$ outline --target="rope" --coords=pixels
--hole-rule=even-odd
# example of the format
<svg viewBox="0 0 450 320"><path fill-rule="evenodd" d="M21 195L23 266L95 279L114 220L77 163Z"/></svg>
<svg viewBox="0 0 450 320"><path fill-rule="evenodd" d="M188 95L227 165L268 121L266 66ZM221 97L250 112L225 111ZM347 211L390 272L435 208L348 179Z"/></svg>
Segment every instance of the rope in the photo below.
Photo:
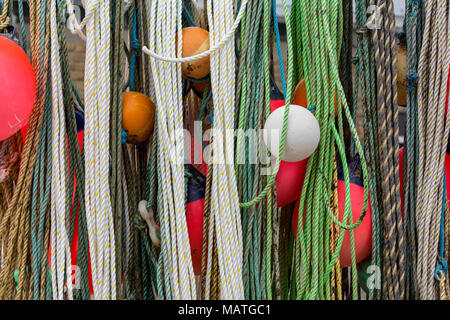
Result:
<svg viewBox="0 0 450 320"><path fill-rule="evenodd" d="M353 117L356 118L356 112L359 104L363 106L364 126L364 135L365 139L364 148L368 166L369 193L370 193L372 221L372 231L373 235L372 256L371 263L381 269L381 258L382 236L383 229L381 220L382 214L382 209L379 203L380 193L380 185L378 145L378 120L377 122L375 63L373 45L370 39L370 33L366 26L368 21L366 13L367 9L365 1L359 0L355 4L355 9L357 20L356 26L357 42L357 53L353 60L356 62L355 70L354 99L354 108ZM374 298L374 289L369 289L369 300ZM376 290L375 294L377 299L381 299L381 290Z"/></svg>
<svg viewBox="0 0 450 320"><path fill-rule="evenodd" d="M450 116L444 116L446 100L448 96L447 83L450 61L449 55L450 49L449 35L450 31L449 17L450 11L449 3L445 1L427 1L425 8L425 18L424 33L418 68L419 80L417 94L418 98L418 123L419 151L418 174L416 182L416 220L418 244L417 253L417 268L416 273L419 299L436 299L435 283L433 280L434 272L437 260L443 189L443 167L450 126Z"/></svg>
<svg viewBox="0 0 450 320"><path fill-rule="evenodd" d="M417 90L417 82L418 78L417 69L421 46L422 35L423 29L422 24L423 2L413 0L407 2L404 30L406 31L408 72L407 79L413 80L408 82L406 116L406 143L404 163L404 177L405 181L404 194L404 221L407 232L406 234L407 252L407 266L408 282L407 282L409 298L418 298L417 293L417 284L416 267L417 251L416 228L415 222L416 210L416 192L415 183L418 173L417 165L419 156L418 133Z"/></svg>
<svg viewBox="0 0 450 320"><path fill-rule="evenodd" d="M60 300L64 299L64 285L65 279L71 279L72 267L70 249L66 227L66 204L68 201L67 197L66 174L66 133L64 111L64 104L62 88L60 52L57 24L56 0L52 0L50 9L51 57L52 93L52 160L51 213L51 274L53 298ZM67 281L67 297L72 300L72 281Z"/></svg>
<svg viewBox="0 0 450 320"><path fill-rule="evenodd" d="M301 21L301 33L303 64L309 103L316 106L315 115L319 122L321 129L321 141L317 150L309 159L298 212L298 225L294 248L294 262L295 274L292 279L291 293L298 299L324 299L331 274L339 254L344 234L341 229L353 229L359 225L364 218L367 206L368 195L365 191L362 211L356 223L346 225L351 210L348 178L349 174L343 145L342 112L338 107L338 129L334 123L334 89L336 88L338 101L342 101L344 111L358 152L361 156L361 163L365 190L367 190L367 170L362 150L339 78L337 62L339 58L340 46L341 41L339 35L331 34L337 24L339 30L342 23L340 3L336 1L322 1L318 3L312 3L305 1L299 1L298 7L295 12L298 16L294 21ZM346 193L343 222L338 221L329 204L332 192L331 187L333 167L334 142L342 160ZM328 218L340 228L334 253L329 251L328 241L330 228ZM306 212L304 226L301 222L304 210ZM353 298L357 298L357 293L354 289ZM329 15L324 15L320 12L329 12ZM288 50L290 49L288 31ZM314 176L312 172L319 173Z"/></svg>
<svg viewBox="0 0 450 320"><path fill-rule="evenodd" d="M0 15L0 30L4 30L5 28L9 26L11 20L9 16L10 5L9 0L3 0L2 7L2 11Z"/></svg>
<svg viewBox="0 0 450 320"><path fill-rule="evenodd" d="M159 174L157 179L161 179L158 197L162 203L160 208L158 204L161 226L161 254L166 276L170 274L171 294L174 299L196 299L195 283L185 217L184 184L184 172L183 168L184 152L182 129L181 65L157 60L151 56L150 60L156 96L158 135L158 144L161 149L158 153ZM152 50L164 55L181 56L181 40L182 7L176 5L176 1L172 0L167 5L159 1L152 2L150 13L152 20L149 32L149 42ZM174 40L176 36L178 40L176 49Z"/></svg>
<svg viewBox="0 0 450 320"><path fill-rule="evenodd" d="M87 36L86 43L85 98L85 112L86 116L84 142L85 148L85 167L86 171L85 192L86 215L89 239L89 246L95 299L116 299L115 238L110 197L109 174L109 128L110 78L110 2L106 0L97 1L91 0L86 3L87 16L86 29Z"/></svg>
<svg viewBox="0 0 450 320"><path fill-rule="evenodd" d="M208 170L212 170L211 203L211 220L216 225L210 224L209 234L215 236L217 241L217 251L220 285L220 299L244 299L244 289L242 281L242 238L241 221L234 165L233 166L234 155L233 136L229 134L234 128L234 110L235 90L234 85L235 73L234 40L232 35L231 41L225 43L223 47L212 53L211 58L211 80L214 108L214 121L212 133L212 148L213 152L212 165ZM208 19L210 30L210 41L212 48L219 47L220 41L228 37L224 30L233 30L235 24L231 27L233 12L232 1L214 2L207 0ZM240 21L240 15L245 7L246 2L241 5L236 21ZM207 270L211 270L211 256L209 256ZM211 245L207 251L211 255Z"/></svg>
<svg viewBox="0 0 450 320"><path fill-rule="evenodd" d="M43 107L46 93L44 88L47 78L48 65L49 31L44 35L46 24L43 23L47 8L39 3L32 2L29 7L33 18L30 27L33 32L31 38L32 67L36 75L37 83L37 94L34 108L29 123L29 127L22 155L22 159L19 174L14 192L6 212L2 217L0 228L0 238L4 244L3 259L3 264L0 276L1 280L0 297L8 299L13 298L19 299L26 298L30 292L26 286L30 283L28 270L29 244L30 227L29 220L29 209L31 190L32 171L35 163L38 138L39 134L38 129L42 121ZM15 291L14 272L17 266L19 267L18 287Z"/></svg>
<svg viewBox="0 0 450 320"><path fill-rule="evenodd" d="M221 39L214 44L209 50L205 51L193 56L180 58L178 57L166 56L158 54L153 51L148 49L146 46L142 47L143 52L144 52L153 58L157 60L176 63L190 62L212 55L213 53L226 46L227 42L234 38L235 31L239 25L245 10L248 0L243 0L243 2L233 24L232 25Z"/></svg>
<svg viewBox="0 0 450 320"><path fill-rule="evenodd" d="M400 204L400 196L398 166L398 119L396 66L397 62L396 54L395 21L392 2L381 0L376 3L381 10L380 23L381 29L375 29L372 36L375 50L375 56L377 87L377 113L380 168L382 203L384 215L383 220L383 273L385 277L383 296L387 299L405 299L406 284L405 265L405 243Z"/></svg>

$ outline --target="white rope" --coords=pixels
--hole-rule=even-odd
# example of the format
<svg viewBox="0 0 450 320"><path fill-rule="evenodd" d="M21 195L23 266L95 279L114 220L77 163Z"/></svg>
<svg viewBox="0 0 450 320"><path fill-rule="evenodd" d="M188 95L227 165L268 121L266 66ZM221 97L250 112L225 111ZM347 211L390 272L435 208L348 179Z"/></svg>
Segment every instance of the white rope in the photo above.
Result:
<svg viewBox="0 0 450 320"><path fill-rule="evenodd" d="M213 171L211 193L211 220L209 233L215 232L217 243L221 299L244 299L242 272L242 241L241 220L233 160L234 154L233 138L235 101L235 75L234 36L221 48L211 54L211 81L214 106L214 116L212 148L213 152ZM214 1L208 0L207 7L210 30L210 42L213 48L217 48L219 43L216 39L226 38L225 30L229 29L233 20L233 1L229 0L223 1ZM211 252L207 252L209 256L208 262L207 283L210 283L211 265ZM243 3L240 12L245 4Z"/></svg>
<svg viewBox="0 0 450 320"><path fill-rule="evenodd" d="M56 0L51 0L50 14L51 42L51 59L52 87L52 153L51 218L51 278L53 299L58 300L64 300L65 279L67 284L67 295L69 299L73 299L72 292L72 280L71 275L72 271L70 246L66 228L67 200L66 179L66 163L67 151L66 134L62 85L59 42L58 35L57 19Z"/></svg>
<svg viewBox="0 0 450 320"><path fill-rule="evenodd" d="M230 26L227 32L223 34L221 40L214 43L209 50L200 53L192 56L183 58L179 57L174 57L174 55L163 55L160 53L156 53L152 48L148 49L145 45L142 49L143 52L151 56L152 58L163 61L177 63L189 62L197 60L205 57L210 55L215 52L219 49L225 47L229 40L234 39L234 34L236 30L239 25L245 11L248 0L243 0L238 14L232 26Z"/></svg>
<svg viewBox="0 0 450 320"><path fill-rule="evenodd" d="M110 21L109 0L88 0L86 4L86 11L92 13L92 19L88 19L86 23L86 33L87 37L86 50L85 81L85 112L86 116L84 136L85 148L85 166L86 172L85 191L86 213L94 295L94 299L116 299L115 242L113 220L110 198L109 181L109 135L110 91Z"/></svg>
<svg viewBox="0 0 450 320"><path fill-rule="evenodd" d="M181 65L156 60L153 56L150 60L154 83L157 106L156 114L158 139L160 149L158 153L158 158L160 170L158 175L161 201L161 207L158 208L160 216L161 230L161 253L163 257L164 268L170 281L172 299L196 299L196 289L186 222L184 191L184 168L183 163L184 155L183 115ZM181 32L182 27L181 22L182 7L177 4L177 0L168 0L166 1L153 1L151 5L151 15L152 21L149 27L149 42L152 51L162 55L181 56L182 37ZM175 39L178 39L177 50L175 44ZM166 285L170 282L165 281Z"/></svg>

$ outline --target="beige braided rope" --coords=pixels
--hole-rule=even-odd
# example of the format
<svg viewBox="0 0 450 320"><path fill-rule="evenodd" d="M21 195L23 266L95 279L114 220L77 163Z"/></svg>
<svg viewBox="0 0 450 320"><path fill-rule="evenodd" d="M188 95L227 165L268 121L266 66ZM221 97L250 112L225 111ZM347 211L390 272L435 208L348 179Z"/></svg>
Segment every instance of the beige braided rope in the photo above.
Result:
<svg viewBox="0 0 450 320"><path fill-rule="evenodd" d="M2 12L0 16L0 30L2 30L9 26L10 22L10 18L7 13L8 13L9 4L9 0L4 0L3 4L3 8Z"/></svg>
<svg viewBox="0 0 450 320"><path fill-rule="evenodd" d="M416 225L418 226L417 237L422 240L418 242L417 265L418 290L420 299L436 299L436 283L433 278L437 261L443 187L443 169L446 149L450 127L450 116L444 117L446 94L446 87L448 75L450 44L449 36L450 32L449 13L450 1L431 0L426 2L426 17L422 49L419 62L418 72L419 76L418 91L418 118L420 147L419 166L419 174L416 184L417 192Z"/></svg>
<svg viewBox="0 0 450 320"><path fill-rule="evenodd" d="M45 85L47 77L48 59L43 58L48 56L49 32L45 38L46 43L44 53L40 49L40 42L43 35L39 32L41 23L39 16L41 5L41 1L30 1L30 8L31 22L30 29L36 31L31 34L32 67L36 75L37 85L37 94L24 147L19 175L12 199L4 216L2 217L0 227L0 238L5 245L3 265L0 275L1 282L0 291L0 298L7 299L12 298L14 294L16 298L26 298L25 292L30 292L23 287L28 279L28 273L26 270L29 246L29 224L27 219L29 218L28 210L30 201L31 172L33 169L35 161L39 135L38 129L39 125L42 121L42 113L45 96ZM13 274L16 267L19 267L19 283L17 292L16 293Z"/></svg>

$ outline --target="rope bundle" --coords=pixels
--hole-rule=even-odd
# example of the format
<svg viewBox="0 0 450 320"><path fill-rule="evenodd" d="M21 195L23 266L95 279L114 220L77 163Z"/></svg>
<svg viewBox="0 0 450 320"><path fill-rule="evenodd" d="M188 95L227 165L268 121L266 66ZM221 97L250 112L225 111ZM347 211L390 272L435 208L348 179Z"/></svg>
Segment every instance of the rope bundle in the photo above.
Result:
<svg viewBox="0 0 450 320"><path fill-rule="evenodd" d="M449 97L448 86L450 59L450 4L449 0L406 1L405 36L408 46L407 105L404 212L400 202L398 147L399 127L397 100L396 39L392 0L354 0L357 33L353 35L352 0L292 1L290 13L282 0L286 23L288 68L285 81L275 0L205 0L201 10L198 0L132 1L86 0L86 18L78 23L71 0L29 1L31 41L27 43L22 0L19 9L23 50L29 49L37 83L37 97L23 150L19 134L0 144L0 240L1 244L0 299L365 299L361 289L367 290L367 299L449 299L447 264L449 241L449 212L444 181L444 161L450 125L445 109ZM287 123L294 85L305 77L308 105L320 124L321 140L318 149L309 159L298 210L297 235L292 232L293 205L277 208L276 180L288 128ZM184 129L192 118L192 108L213 127L211 143L203 151L210 150L205 189L201 277L194 276L187 218L187 183L192 175L185 167ZM272 40L276 39L286 105L280 150L275 163L270 163L270 154L257 145L256 154L262 155L259 164L252 163L251 142L246 140L247 130L260 130L270 113ZM122 93L128 89L146 94L156 105L156 123L152 138L138 145L127 144L122 127ZM86 41L85 88L83 101L71 80L65 35L67 13L69 30ZM211 70L202 99L196 98L182 77L181 63L210 56ZM210 49L191 57L182 57L182 27L195 25L210 30ZM357 266L355 230L365 218L370 193L373 239L372 257ZM353 213L348 158L360 158L364 191L362 211ZM368 263L381 269L381 287L366 287L361 278ZM338 259L346 231L349 235L352 265L344 269ZM0 31L11 24L12 1L3 0L0 15ZM85 115L83 149L78 149L76 111ZM342 168L345 188L344 213L338 204L338 169ZM381 13L376 27L371 29L366 11L374 3ZM355 126L359 107L364 121L364 149L359 142ZM268 164L275 164L270 175L261 175ZM352 58L353 39L356 35L356 55ZM129 40L123 31L128 21ZM240 128L235 145L233 132Z"/></svg>
<svg viewBox="0 0 450 320"><path fill-rule="evenodd" d="M162 243L160 259L164 270L166 298L181 299L196 299L195 284L185 214L184 170L183 172L184 151L182 111L181 64L159 61L152 57L150 60L156 96L157 114L157 136L159 149L157 154L159 167L158 182L158 208L161 225L161 235ZM167 4L157 1L153 2L150 10L153 23L150 25L149 42L152 49L161 55L173 57L180 57L182 44L181 29L181 6L176 6L176 1L172 0Z"/></svg>
<svg viewBox="0 0 450 320"><path fill-rule="evenodd" d="M69 299L73 299L71 275L72 271L71 254L68 236L66 226L66 208L70 198L67 197L67 190L66 186L67 174L66 159L67 155L65 119L64 114L64 102L62 88L60 52L57 23L57 17L56 0L52 0L50 6L51 55L52 95L52 166L51 189L51 257L50 261L53 298L61 300L64 299L64 290L65 280L68 279L67 284L67 295Z"/></svg>
<svg viewBox="0 0 450 320"><path fill-rule="evenodd" d="M32 171L35 163L38 146L39 132L43 117L46 94L45 87L47 83L48 72L49 34L48 29L50 25L45 23L49 18L46 3L32 2L30 6L31 24L31 47L32 67L37 77L37 94L34 108L30 119L27 137L22 154L22 159L19 174L12 197L9 202L7 211L2 215L0 229L0 238L4 245L2 260L0 296L3 299L26 299L30 297L30 271L28 267L30 259L30 243L29 239L30 233L29 207L31 195ZM18 285L16 290L14 282L14 274L18 268Z"/></svg>
<svg viewBox="0 0 450 320"><path fill-rule="evenodd" d="M425 8L425 18L424 33L418 68L419 82L417 91L418 111L418 129L419 145L418 174L416 182L416 216L417 254L417 262L416 271L418 296L422 299L436 299L436 283L434 279L434 272L437 261L439 234L441 219L443 188L443 171L445 154L450 130L450 116L444 114L448 97L447 81L450 63L450 43L449 39L450 33L450 1L427 1Z"/></svg>
<svg viewBox="0 0 450 320"><path fill-rule="evenodd" d="M259 150L254 136L250 136L246 142L244 134L249 130L259 130L270 113L270 72L269 68L270 60L269 54L271 50L269 41L272 19L272 5L270 0L260 1L250 0L247 5L250 9L243 16L241 28L239 71L237 75L238 88L236 94L238 133L236 145L236 172L237 184L241 202L250 201L262 191L263 186L267 184L267 176L261 174L265 168L259 162L255 163L259 155L265 153L266 150ZM272 238L272 220L277 221L277 214L276 202L272 200L272 194L268 193L267 201L263 201L257 206L242 208L243 252L243 277L246 299L270 299L272 294L272 269L271 264L276 255L272 255L272 243L272 239L277 240L276 233ZM270 164L270 158L266 152L265 163ZM273 228L275 234L277 229L275 224ZM274 211L275 217L271 218Z"/></svg>
<svg viewBox="0 0 450 320"><path fill-rule="evenodd" d="M372 37L374 48L377 87L377 129L379 148L378 155L380 170L380 186L379 193L382 204L379 208L382 212L383 228L383 247L382 251L383 257L383 294L386 299L405 299L406 276L405 269L406 263L404 230L401 213L398 165L398 140L399 132L398 123L396 54L395 20L392 1L381 0L376 3L380 11L380 29L375 28Z"/></svg>
<svg viewBox="0 0 450 320"><path fill-rule="evenodd" d="M368 192L364 192L363 207L357 222L353 223L351 212L349 186L349 173L344 149L342 109L338 107L337 129L334 119L335 111L332 93L337 90L337 101L341 101L346 118L355 143L356 149L361 157L361 164L365 190L367 190L367 170L362 150L338 74L339 49L341 42L340 34L332 33L337 24L339 31L342 26L342 4L337 1L322 1L318 2L298 1L296 13L300 31L301 47L302 66L305 77L309 104L317 106L315 114L321 128L321 140L318 150L309 158L307 170L298 211L298 225L294 248L294 274L292 280L291 295L299 299L331 299L330 277L336 263L343 240L344 230L350 230L352 261L355 267L355 249L352 229L360 225L364 218L367 208ZM341 158L345 183L345 206L342 223L338 219L333 198L333 174L335 166L334 162L337 157ZM355 300L358 296L356 270L352 268L352 296ZM289 24L287 24L288 34L288 50L292 50L289 44ZM338 229L331 239L334 226ZM323 36L325 41L318 41ZM303 225L303 215L305 220Z"/></svg>
<svg viewBox="0 0 450 320"><path fill-rule="evenodd" d="M85 94L85 112L86 116L84 140L85 148L85 167L86 171L85 190L85 200L89 241L89 247L92 270L92 276L95 299L116 299L115 238L109 187L109 131L110 75L110 15L109 0L91 0L86 3L87 11L93 13L86 25L86 32L87 36L86 45Z"/></svg>
<svg viewBox="0 0 450 320"><path fill-rule="evenodd" d="M406 34L408 71L407 79L408 83L406 117L406 143L404 163L405 190L404 191L404 220L406 232L405 236L407 245L407 274L409 274L407 281L407 293L410 298L418 298L417 293L416 260L417 258L417 244L415 220L416 212L416 190L415 185L418 172L417 162L419 157L418 119L417 102L417 82L418 76L417 71L421 47L423 28L422 21L424 9L423 2L413 1L408 1L407 6L404 29Z"/></svg>
<svg viewBox="0 0 450 320"><path fill-rule="evenodd" d="M208 168L212 171L211 205L208 246L206 289L205 296L207 300L210 294L208 290L210 278L209 277L213 263L212 253L213 235L215 237L218 255L218 264L220 275L220 299L244 299L244 290L242 280L242 236L240 212L234 165L234 149L233 140L235 97L235 82L234 35L223 46L211 54L211 81L214 106L214 121L212 135L212 167ZM208 19L210 30L210 43L214 49L224 39L233 27L233 1L215 1L207 0Z"/></svg>

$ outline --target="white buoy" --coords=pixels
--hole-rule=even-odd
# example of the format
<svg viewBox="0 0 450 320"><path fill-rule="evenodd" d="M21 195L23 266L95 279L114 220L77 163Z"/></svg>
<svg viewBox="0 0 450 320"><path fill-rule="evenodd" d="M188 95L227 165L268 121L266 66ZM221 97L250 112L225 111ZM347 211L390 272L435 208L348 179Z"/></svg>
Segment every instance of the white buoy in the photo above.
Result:
<svg viewBox="0 0 450 320"><path fill-rule="evenodd" d="M318 121L310 111L303 107L296 105L290 105L289 111L287 132L284 152L282 158L283 161L294 162L300 161L309 157L316 149L319 143L320 137L320 129ZM266 145L273 156L277 157L279 151L285 106L283 106L273 111L266 121L264 128L263 137Z"/></svg>

